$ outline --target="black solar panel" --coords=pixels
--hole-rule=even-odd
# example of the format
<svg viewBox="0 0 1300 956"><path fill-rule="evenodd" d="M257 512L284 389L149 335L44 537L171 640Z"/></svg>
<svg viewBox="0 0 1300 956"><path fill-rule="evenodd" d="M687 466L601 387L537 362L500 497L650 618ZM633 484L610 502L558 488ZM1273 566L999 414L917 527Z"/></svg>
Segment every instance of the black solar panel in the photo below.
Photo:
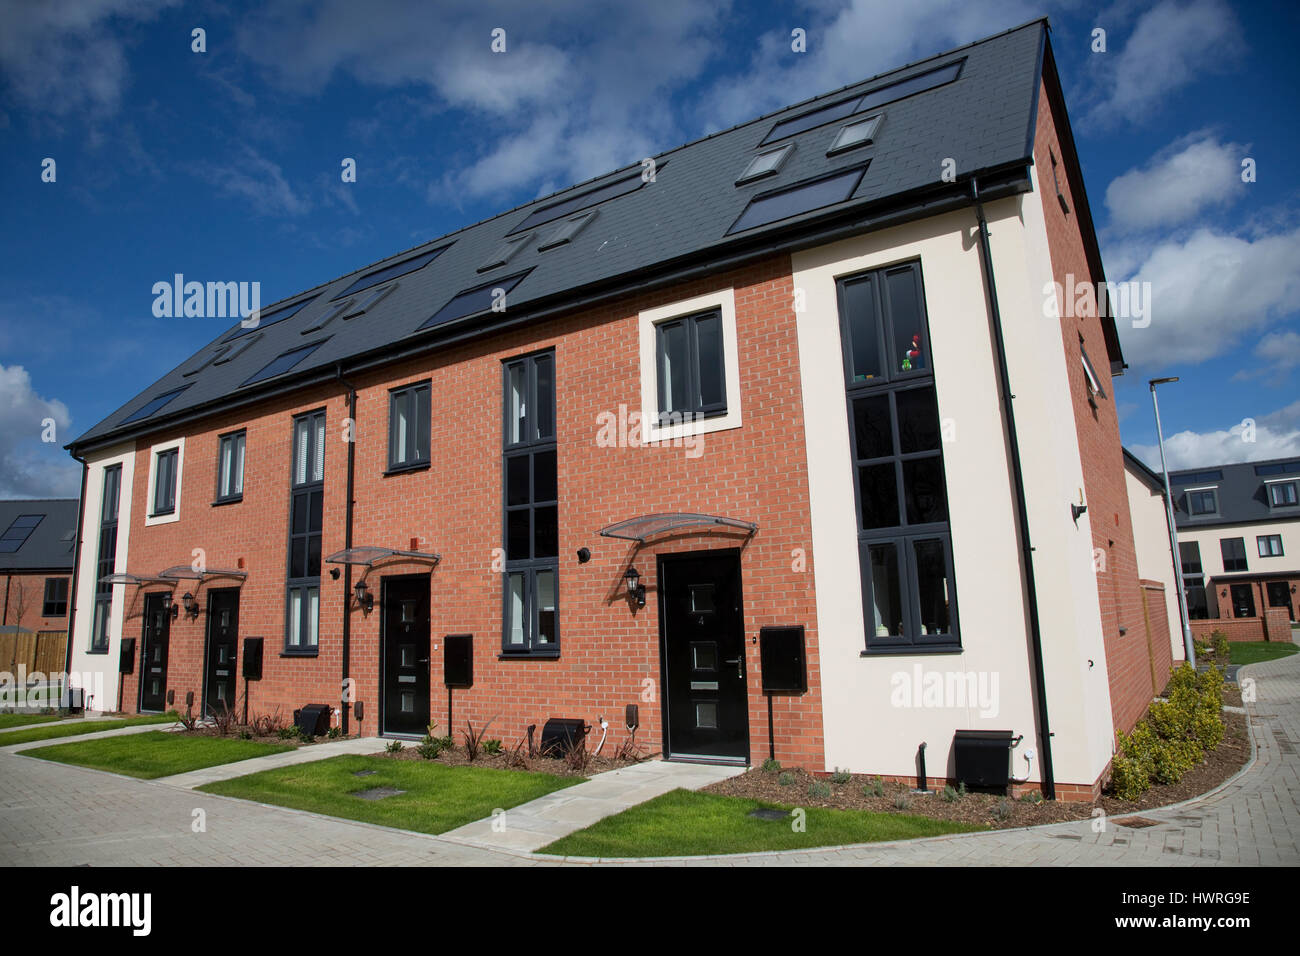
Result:
<svg viewBox="0 0 1300 956"><path fill-rule="evenodd" d="M324 343L327 339L284 352L242 383L241 387L286 373L292 369L310 355Z"/></svg>
<svg viewBox="0 0 1300 956"><path fill-rule="evenodd" d="M15 519L0 537L0 553L13 553L19 550L34 530L40 523L44 515L38 514L34 515L20 515Z"/></svg>
<svg viewBox="0 0 1300 956"><path fill-rule="evenodd" d="M852 196L867 168L865 164L833 174L754 197L726 233L730 234L785 219L847 200Z"/></svg>
<svg viewBox="0 0 1300 956"><path fill-rule="evenodd" d="M605 201L635 191L643 186L642 172L639 171L600 187L580 193L561 201L536 209L512 230L512 234L527 230ZM666 168L668 161L661 161L656 168L656 176Z"/></svg>
<svg viewBox="0 0 1300 956"><path fill-rule="evenodd" d="M223 341L228 342L240 337L254 333L268 326L285 320L295 315L317 297L313 296L260 316L256 325L243 326L228 335Z"/></svg>
<svg viewBox="0 0 1300 956"><path fill-rule="evenodd" d="M448 245L413 256L369 273L359 278L341 292L332 297L336 300L363 290L396 277L404 275L422 268L437 257L449 247Z"/></svg>
<svg viewBox="0 0 1300 956"><path fill-rule="evenodd" d="M495 301L494 290L499 289L503 290L503 294L508 294L531 270L530 270L465 290L455 296L419 327L419 329L431 328L460 318L489 310Z"/></svg>
<svg viewBox="0 0 1300 956"><path fill-rule="evenodd" d="M143 406L122 419L119 425L125 424L146 419L160 410L189 387L188 385L162 394L152 399Z"/></svg>

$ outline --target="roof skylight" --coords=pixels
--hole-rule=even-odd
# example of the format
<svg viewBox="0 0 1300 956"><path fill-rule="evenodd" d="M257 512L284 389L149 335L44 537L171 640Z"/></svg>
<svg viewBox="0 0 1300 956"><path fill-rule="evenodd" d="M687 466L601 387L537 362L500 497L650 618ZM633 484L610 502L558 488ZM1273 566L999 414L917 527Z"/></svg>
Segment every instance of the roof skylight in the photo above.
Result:
<svg viewBox="0 0 1300 956"><path fill-rule="evenodd" d="M793 150L793 143L787 143L777 148L763 152L754 157L735 182L739 184L774 174L779 170Z"/></svg>
<svg viewBox="0 0 1300 956"><path fill-rule="evenodd" d="M163 408L177 396L187 389L190 385L186 385L159 395L152 399L120 421L118 425L123 425L148 418Z"/></svg>
<svg viewBox="0 0 1300 956"><path fill-rule="evenodd" d="M271 325L285 320L295 315L314 300L317 296L311 296L287 306L282 307L269 313L254 313L257 317L256 324L245 325L241 321L241 326L226 337L222 342L229 342L235 339L252 333ZM251 321L251 317L243 321Z"/></svg>
<svg viewBox="0 0 1300 956"><path fill-rule="evenodd" d="M242 383L241 387L278 376L291 370L318 349L328 338L320 341L296 348L282 353L261 369Z"/></svg>
<svg viewBox="0 0 1300 956"><path fill-rule="evenodd" d="M496 301L501 300L527 276L531 269L508 277L504 277L460 292L421 325L419 329L431 328L436 326L491 309Z"/></svg>
<svg viewBox="0 0 1300 956"><path fill-rule="evenodd" d="M642 177L642 171L638 171L602 186L588 190L555 203L536 209L513 229L511 233L517 233L547 223L610 199L630 193L641 188L645 182ZM657 163L657 174L667 167L667 161Z"/></svg>
<svg viewBox="0 0 1300 956"><path fill-rule="evenodd" d="M336 300L366 289L390 279L404 275L422 268L446 250L449 245L412 256L366 274L356 280L345 289L332 297Z"/></svg>
<svg viewBox="0 0 1300 956"><path fill-rule="evenodd" d="M300 334L305 335L319 331L329 325L337 318L351 308L355 299L346 299L332 304L324 315L312 325L302 330Z"/></svg>
<svg viewBox="0 0 1300 956"><path fill-rule="evenodd" d="M503 240L484 263L478 267L477 272L483 272L503 265L508 261L525 246L532 237L532 232Z"/></svg>
<svg viewBox="0 0 1300 956"><path fill-rule="evenodd" d="M228 347L229 351L215 357L211 364L215 365L223 365L228 363L241 355L263 338L261 332L246 338L232 347Z"/></svg>
<svg viewBox="0 0 1300 956"><path fill-rule="evenodd" d="M826 176L753 197L743 212L727 231L727 235L786 219L844 201L851 198L868 166L864 164Z"/></svg>
<svg viewBox="0 0 1300 956"><path fill-rule="evenodd" d="M827 152L828 156L872 143L882 118L880 113L862 120L851 122L840 129Z"/></svg>
<svg viewBox="0 0 1300 956"><path fill-rule="evenodd" d="M0 537L0 553L13 553L19 550L42 520L45 515L37 514L18 515Z"/></svg>
<svg viewBox="0 0 1300 956"><path fill-rule="evenodd" d="M1295 473L1300 472L1300 460L1261 465L1256 465L1253 470L1257 476Z"/></svg>
<svg viewBox="0 0 1300 956"><path fill-rule="evenodd" d="M596 216L596 210L585 213L561 223L544 239L538 244L538 251L544 251L567 243Z"/></svg>
<svg viewBox="0 0 1300 956"><path fill-rule="evenodd" d="M220 345L209 353L205 354L201 353L198 361L193 363L190 367L183 370L181 375L188 377L198 373L218 361L224 355L231 350L232 346L228 345Z"/></svg>
<svg viewBox="0 0 1300 956"><path fill-rule="evenodd" d="M386 286L373 290L366 295L354 300L352 305L342 315L344 320L351 319L364 313L396 289L398 283L394 282Z"/></svg>

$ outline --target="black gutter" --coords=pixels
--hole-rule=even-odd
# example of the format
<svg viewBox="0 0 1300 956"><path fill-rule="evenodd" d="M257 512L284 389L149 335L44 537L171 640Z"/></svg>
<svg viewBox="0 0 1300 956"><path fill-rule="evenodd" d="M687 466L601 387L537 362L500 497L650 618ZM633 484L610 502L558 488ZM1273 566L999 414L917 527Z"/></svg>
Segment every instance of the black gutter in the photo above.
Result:
<svg viewBox="0 0 1300 956"><path fill-rule="evenodd" d="M1031 542L1020 453L1012 401L1015 397L1011 390L1002 324L993 270L988 226L976 178L972 177L970 187L978 224L981 269L990 311L990 318L997 354L999 382L1005 425L1007 430L1017 511L1017 528L1021 541L1036 688L1035 700L1041 748L1042 783L1045 798L1054 800L1056 796L1041 637L1033 559L1033 547Z"/></svg>
<svg viewBox="0 0 1300 956"><path fill-rule="evenodd" d="M433 330L416 341L407 338L368 353L359 361L349 361L348 374L430 352L519 326L595 306L608 301L746 265L779 253L788 253L896 225L966 208L971 203L962 180L909 194L907 201L882 207L865 218L858 207L832 217L819 217L796 226L765 232L751 239L728 242L729 255L699 261L708 249L636 273L637 278L629 280L625 275L592 285L584 295L574 297L567 291L514 312L477 315ZM175 427L220 412L227 412L336 381L337 375L328 368L318 368L232 403L228 395L149 422L138 431L109 431L85 443L72 442L65 447L75 454ZM1027 169L1031 156L1002 166L973 173L993 182L983 193L989 200L1030 191ZM495 316L503 316L487 324L479 324Z"/></svg>
<svg viewBox="0 0 1300 956"><path fill-rule="evenodd" d="M348 390L349 419L347 436L348 454L346 488L345 529L345 549L351 549L353 545L355 455L356 439L356 412L357 394L355 385L343 378L341 363L336 365L336 377ZM350 659L350 620L352 593L352 566L348 562L344 567L344 586L341 655L342 660L341 679L340 726L342 734L346 736L349 730L349 722L351 687L349 683Z"/></svg>
<svg viewBox="0 0 1300 956"><path fill-rule="evenodd" d="M82 464L82 475L75 538L73 568L68 607L68 635L65 650L65 675L70 673L74 639L77 593L82 537L88 469L86 462L74 455L73 457ZM121 679L119 674L119 685Z"/></svg>

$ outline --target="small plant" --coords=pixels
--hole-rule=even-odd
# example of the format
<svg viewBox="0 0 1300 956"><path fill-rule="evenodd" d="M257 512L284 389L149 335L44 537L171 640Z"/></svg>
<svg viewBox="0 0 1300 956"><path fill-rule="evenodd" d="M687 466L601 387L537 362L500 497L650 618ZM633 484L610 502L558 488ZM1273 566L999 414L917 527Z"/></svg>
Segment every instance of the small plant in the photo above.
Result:
<svg viewBox="0 0 1300 956"><path fill-rule="evenodd" d="M477 759L484 748L484 735L495 719L495 715L480 728L476 729L470 721L466 722L468 732L461 732L465 742L467 760L471 762Z"/></svg>
<svg viewBox="0 0 1300 956"><path fill-rule="evenodd" d="M958 791L950 785L945 785L942 791L942 798L944 802L951 803L957 802L960 798Z"/></svg>
<svg viewBox="0 0 1300 956"><path fill-rule="evenodd" d="M245 727L240 730L240 734L241 739L248 740L253 739L253 733L249 728Z"/></svg>
<svg viewBox="0 0 1300 956"><path fill-rule="evenodd" d="M482 749L485 754L494 756L502 753L502 741L498 739L487 739L482 742Z"/></svg>
<svg viewBox="0 0 1300 956"><path fill-rule="evenodd" d="M851 773L847 770L842 770L836 766L830 778L834 784L841 785L848 783L851 778Z"/></svg>
<svg viewBox="0 0 1300 956"><path fill-rule="evenodd" d="M1229 642L1225 633L1220 630L1215 630L1211 635L1211 642L1213 653L1216 663L1220 663L1225 665L1229 662L1230 654Z"/></svg>
<svg viewBox="0 0 1300 956"><path fill-rule="evenodd" d="M819 799L826 799L832 796L832 789L828 782L821 780L814 780L809 787L809 792L811 797Z"/></svg>
<svg viewBox="0 0 1300 956"><path fill-rule="evenodd" d="M882 777L876 776L870 784L864 786L864 793L877 797L883 797L885 794L885 787Z"/></svg>
<svg viewBox="0 0 1300 956"><path fill-rule="evenodd" d="M1004 797L992 810L994 818L1000 822L1007 820L1011 815L1012 810L1011 803Z"/></svg>
<svg viewBox="0 0 1300 956"><path fill-rule="evenodd" d="M525 749L527 743L526 738L521 737L514 746L506 753L505 764L507 768L513 768L517 767L524 770L530 770L529 759Z"/></svg>
<svg viewBox="0 0 1300 956"><path fill-rule="evenodd" d="M1042 803L1044 799L1039 791L1035 790L1030 790L1022 795L1019 799L1020 802L1035 805Z"/></svg>
<svg viewBox="0 0 1300 956"><path fill-rule="evenodd" d="M640 747L636 740L636 728L632 728L628 736L617 749L614 755L614 760L629 762L640 762L643 758Z"/></svg>
<svg viewBox="0 0 1300 956"><path fill-rule="evenodd" d="M391 754L396 754L401 752L405 749L401 740L393 740L386 745L385 750Z"/></svg>
<svg viewBox="0 0 1300 956"><path fill-rule="evenodd" d="M1211 652L1209 644L1205 641L1200 639L1193 639L1193 645L1195 656L1199 659L1209 656Z"/></svg>
<svg viewBox="0 0 1300 956"><path fill-rule="evenodd" d="M787 772L781 772L778 778L779 785L784 786L792 786L795 782L795 777L793 773Z"/></svg>
<svg viewBox="0 0 1300 956"><path fill-rule="evenodd" d="M761 768L764 773L776 773L780 772L782 766L779 760L772 758L768 758L764 760Z"/></svg>
<svg viewBox="0 0 1300 956"><path fill-rule="evenodd" d="M295 739L298 734L298 728L296 727L283 727L277 730L277 734L280 739L289 740Z"/></svg>
<svg viewBox="0 0 1300 956"><path fill-rule="evenodd" d="M568 743L563 755L564 760L569 769L579 773L585 773L590 757L586 748L584 735L575 735Z"/></svg>
<svg viewBox="0 0 1300 956"><path fill-rule="evenodd" d="M300 727L296 728L297 737L304 743L310 744L315 742L315 735Z"/></svg>
<svg viewBox="0 0 1300 956"><path fill-rule="evenodd" d="M191 707L184 716L178 716L179 721L187 732L193 732L200 721L200 717L194 714Z"/></svg>
<svg viewBox="0 0 1300 956"><path fill-rule="evenodd" d="M342 731L341 727L335 726L331 726L326 734L329 739L337 739L342 737Z"/></svg>
<svg viewBox="0 0 1300 956"><path fill-rule="evenodd" d="M214 726L220 736L228 736L234 733L238 726L237 712L224 702L220 708L214 708L212 716Z"/></svg>
<svg viewBox="0 0 1300 956"><path fill-rule="evenodd" d="M279 735L286 724L278 709L272 714L265 714L255 715L252 720L250 726L256 736L266 736Z"/></svg>
<svg viewBox="0 0 1300 956"><path fill-rule="evenodd" d="M443 749L441 745L440 738L436 738L430 735L426 735L421 743L416 747L416 751L423 759L430 760L436 759L440 754Z"/></svg>
<svg viewBox="0 0 1300 956"><path fill-rule="evenodd" d="M912 799L910 794L905 790L896 794L893 803L896 810L907 810L911 805Z"/></svg>

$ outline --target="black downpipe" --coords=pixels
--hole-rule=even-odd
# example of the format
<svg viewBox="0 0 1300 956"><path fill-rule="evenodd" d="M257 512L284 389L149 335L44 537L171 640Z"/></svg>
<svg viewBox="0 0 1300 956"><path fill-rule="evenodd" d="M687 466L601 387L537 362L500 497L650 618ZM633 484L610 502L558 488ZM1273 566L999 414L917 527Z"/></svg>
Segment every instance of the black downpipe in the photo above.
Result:
<svg viewBox="0 0 1300 956"><path fill-rule="evenodd" d="M1042 649L1041 635L1033 560L1033 548L1030 536L1022 469L1004 339L992 264L988 226L976 178L971 178L971 194L977 216L982 273L989 305L999 368L999 380L1005 424L1007 429L1017 510L1017 523L1022 546L1022 557L1025 573L1032 653L1036 685L1035 697L1041 744L1042 783L1045 798L1054 800L1056 796Z"/></svg>
<svg viewBox="0 0 1300 956"><path fill-rule="evenodd" d="M345 526L345 549L352 549L353 543L354 493L357 394L355 387L342 377L342 365L336 365L337 379L349 389L347 394L350 424L348 437ZM349 731L350 702L348 698L351 689L348 683L350 668L350 622L352 591L352 566L347 562L344 566L344 585L341 654L342 663L341 684L340 728L343 735L347 735Z"/></svg>
<svg viewBox="0 0 1300 956"><path fill-rule="evenodd" d="M82 472L77 521L74 537L74 553L72 578L70 588L68 611L68 633L65 650L65 663L64 670L65 680L70 682L71 663L77 608L77 593L82 545L82 533L88 472L88 466L84 459L72 455L82 466ZM120 697L121 683L121 674L118 678Z"/></svg>

